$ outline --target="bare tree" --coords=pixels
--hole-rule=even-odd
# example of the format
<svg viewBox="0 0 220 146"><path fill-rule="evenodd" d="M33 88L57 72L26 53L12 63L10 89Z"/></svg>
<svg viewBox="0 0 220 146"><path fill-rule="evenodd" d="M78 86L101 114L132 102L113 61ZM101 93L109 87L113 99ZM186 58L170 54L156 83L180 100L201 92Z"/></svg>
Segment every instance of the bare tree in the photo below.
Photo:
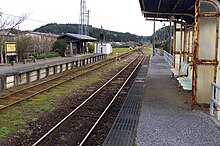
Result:
<svg viewBox="0 0 220 146"><path fill-rule="evenodd" d="M3 32L2 34L2 38L0 40L0 63L4 63L4 47L5 37L6 37L11 33L12 29L15 29L15 27L22 23L28 16L29 15L25 14L21 16L17 17L18 16L13 16L5 15L4 13L0 12L0 28ZM8 29L7 30L7 31L4 30ZM6 62L6 59L5 60Z"/></svg>
<svg viewBox="0 0 220 146"><path fill-rule="evenodd" d="M18 38L17 41L17 51L18 61L22 61L23 59L27 59L29 57L29 53L34 53L32 54L36 53L34 51L34 44L31 36L22 36Z"/></svg>

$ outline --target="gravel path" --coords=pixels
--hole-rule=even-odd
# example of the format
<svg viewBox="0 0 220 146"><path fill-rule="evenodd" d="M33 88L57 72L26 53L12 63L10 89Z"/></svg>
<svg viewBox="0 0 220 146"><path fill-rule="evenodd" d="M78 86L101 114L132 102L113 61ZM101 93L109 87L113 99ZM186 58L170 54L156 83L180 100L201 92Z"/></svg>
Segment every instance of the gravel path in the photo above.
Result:
<svg viewBox="0 0 220 146"><path fill-rule="evenodd" d="M151 58L149 71L148 74L147 84L145 90L144 97L142 103L141 113L138 126L136 142L137 146L154 146L152 145L161 146L220 146L220 130L213 124L208 115L201 111L190 111L190 99L191 95L187 92L182 90L179 92L175 85L176 81L170 78L171 73L169 65L166 62L163 57L159 56L155 56ZM185 102L188 100L187 104Z"/></svg>

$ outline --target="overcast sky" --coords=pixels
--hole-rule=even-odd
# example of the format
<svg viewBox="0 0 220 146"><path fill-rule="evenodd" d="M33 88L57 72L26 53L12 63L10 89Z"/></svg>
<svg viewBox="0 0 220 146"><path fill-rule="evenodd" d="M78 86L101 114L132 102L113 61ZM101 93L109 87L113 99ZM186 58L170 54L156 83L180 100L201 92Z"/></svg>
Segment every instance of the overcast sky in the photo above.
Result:
<svg viewBox="0 0 220 146"><path fill-rule="evenodd" d="M152 35L153 31L153 22L145 20L141 13L139 2L139 0L87 0L86 3L87 9L91 11L90 24L94 27L100 28L102 24L104 29L115 31L124 32L129 32L133 34L141 35L146 36ZM20 29L25 30L32 30L48 23L63 23L61 24L70 23L79 23L80 5L80 0L2 0L1 3L0 9L3 13L13 15L19 16L28 13L29 15L28 19L32 19L42 21L42 22L33 21L31 20L27 20L20 25ZM157 22L156 25L156 29L160 28L164 24Z"/></svg>

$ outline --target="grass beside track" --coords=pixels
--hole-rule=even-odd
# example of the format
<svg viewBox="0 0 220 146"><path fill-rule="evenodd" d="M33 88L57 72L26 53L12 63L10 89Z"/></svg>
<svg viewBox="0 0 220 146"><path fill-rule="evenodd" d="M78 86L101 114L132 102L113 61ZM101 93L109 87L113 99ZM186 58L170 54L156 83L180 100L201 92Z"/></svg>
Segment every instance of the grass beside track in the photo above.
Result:
<svg viewBox="0 0 220 146"><path fill-rule="evenodd" d="M151 47L152 46L148 45L144 47L143 52L144 54L149 55L151 54Z"/></svg>
<svg viewBox="0 0 220 146"><path fill-rule="evenodd" d="M112 53L107 56L107 58L112 58L116 57L116 52L117 52L119 56L120 54L128 52L132 49L128 48L112 48Z"/></svg>
<svg viewBox="0 0 220 146"><path fill-rule="evenodd" d="M107 74L108 71L116 68L121 66L119 65L114 65L114 64L109 66L105 66L105 69L102 69L102 71L97 71L93 73L88 77L83 77L79 79L74 80L57 87L56 88L52 90L38 95L30 99L12 107L11 108L0 111L0 139L1 139L10 134L12 134L18 131L18 129L23 130L19 132L22 132L27 133L32 131L25 131L25 129L21 129L22 127L26 125L30 122L36 121L40 115L50 111L54 109L59 106L60 103L65 99L65 95L73 91L79 90L81 88L91 85L91 84L99 82L104 74Z"/></svg>

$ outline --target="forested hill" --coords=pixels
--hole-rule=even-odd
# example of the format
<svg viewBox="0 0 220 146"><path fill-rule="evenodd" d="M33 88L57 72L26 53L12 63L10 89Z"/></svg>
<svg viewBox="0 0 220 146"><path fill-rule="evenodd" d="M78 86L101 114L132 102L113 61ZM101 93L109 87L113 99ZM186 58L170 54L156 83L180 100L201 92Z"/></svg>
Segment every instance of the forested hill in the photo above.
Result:
<svg viewBox="0 0 220 146"><path fill-rule="evenodd" d="M60 35L60 34L65 33L73 33L77 34L78 32L79 25L77 24L61 24L51 23L53 24L48 24L40 27L34 30L36 32L52 33ZM148 41L148 37L146 37L135 35L134 34L118 32L106 30L103 29L103 33L105 37L106 41L113 41L117 42L121 41L125 42L130 41L137 41L135 42L144 41L142 40ZM95 38L99 38L101 31L101 29L90 26L89 27L89 36L91 36Z"/></svg>

